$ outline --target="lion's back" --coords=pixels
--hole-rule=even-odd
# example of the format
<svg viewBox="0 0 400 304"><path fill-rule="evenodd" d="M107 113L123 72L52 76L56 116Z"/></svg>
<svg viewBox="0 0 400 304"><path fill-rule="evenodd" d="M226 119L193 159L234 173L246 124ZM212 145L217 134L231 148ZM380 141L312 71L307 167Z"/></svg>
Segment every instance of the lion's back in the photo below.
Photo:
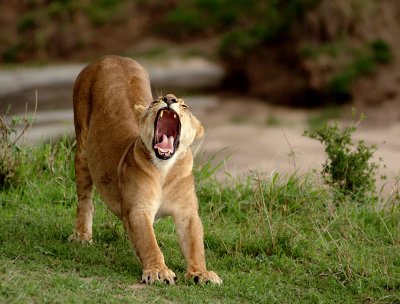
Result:
<svg viewBox="0 0 400 304"><path fill-rule="evenodd" d="M79 74L74 87L74 115L77 143L82 145L86 153L90 174L97 189L105 200L109 200L109 205L116 201L118 196L117 182L117 169L121 156L128 145L137 139L138 133L138 126L132 109L136 103L149 104L152 100L149 78L145 69L132 59L115 56L107 56L94 63L89 65Z"/></svg>

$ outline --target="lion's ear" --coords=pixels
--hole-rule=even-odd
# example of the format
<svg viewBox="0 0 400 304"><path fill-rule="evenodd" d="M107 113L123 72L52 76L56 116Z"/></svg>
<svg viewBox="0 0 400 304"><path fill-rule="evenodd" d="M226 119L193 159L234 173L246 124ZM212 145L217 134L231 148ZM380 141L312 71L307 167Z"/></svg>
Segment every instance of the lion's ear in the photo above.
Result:
<svg viewBox="0 0 400 304"><path fill-rule="evenodd" d="M200 121L195 117L193 115L194 122L195 120L196 134L195 139L199 139L203 137L205 132L204 128Z"/></svg>
<svg viewBox="0 0 400 304"><path fill-rule="evenodd" d="M136 104L134 107L134 113L136 117L137 120L140 120L140 118L143 114L146 108L142 105L140 104Z"/></svg>
<svg viewBox="0 0 400 304"><path fill-rule="evenodd" d="M199 139L203 137L205 132L204 128L201 124L200 122L197 127L196 139Z"/></svg>

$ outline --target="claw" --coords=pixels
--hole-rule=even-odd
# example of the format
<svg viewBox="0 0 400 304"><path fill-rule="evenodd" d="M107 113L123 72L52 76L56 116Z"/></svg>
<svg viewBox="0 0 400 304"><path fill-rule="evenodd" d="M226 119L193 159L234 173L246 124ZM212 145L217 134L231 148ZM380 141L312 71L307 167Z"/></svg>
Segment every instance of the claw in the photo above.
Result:
<svg viewBox="0 0 400 304"><path fill-rule="evenodd" d="M189 279L193 279L196 284L207 284L211 283L219 285L223 283L223 282L214 271L202 271L196 272L190 271L185 274L185 277Z"/></svg>
<svg viewBox="0 0 400 304"><path fill-rule="evenodd" d="M152 269L144 270L143 273L142 278L142 282L146 284L153 284L157 282L165 283L165 284L169 285L174 284L177 278L174 272L167 268L160 269L158 269L150 270Z"/></svg>

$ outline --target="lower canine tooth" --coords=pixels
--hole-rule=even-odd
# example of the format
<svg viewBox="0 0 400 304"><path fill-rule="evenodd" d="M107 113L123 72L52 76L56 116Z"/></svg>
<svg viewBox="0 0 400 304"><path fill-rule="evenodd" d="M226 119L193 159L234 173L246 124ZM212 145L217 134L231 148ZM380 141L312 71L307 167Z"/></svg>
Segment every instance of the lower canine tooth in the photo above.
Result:
<svg viewBox="0 0 400 304"><path fill-rule="evenodd" d="M174 114L174 118L176 118L176 114Z"/></svg>

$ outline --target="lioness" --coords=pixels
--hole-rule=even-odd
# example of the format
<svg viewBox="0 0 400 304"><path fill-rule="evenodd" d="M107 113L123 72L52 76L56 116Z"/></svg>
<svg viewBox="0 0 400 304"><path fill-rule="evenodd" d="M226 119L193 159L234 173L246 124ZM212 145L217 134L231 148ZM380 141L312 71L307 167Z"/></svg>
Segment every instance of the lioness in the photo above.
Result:
<svg viewBox="0 0 400 304"><path fill-rule="evenodd" d="M206 282L221 284L222 281L215 272L207 271L205 261L202 224L198 214L198 202L196 197L192 172L193 160L190 146L195 138L201 137L204 132L202 125L191 113L184 101L170 94L153 101L148 74L142 66L132 59L115 56L107 56L96 62L85 67L78 76L74 86L73 101L77 149L75 157L75 168L78 202L75 229L69 240L90 241L92 237L92 221L94 210L92 199L92 189L94 184L111 211L122 219L126 231L143 267L142 283L151 284L158 281L173 285L177 278L174 272L167 267L155 237L153 226L155 220L165 216L172 216L177 228L181 250L187 262L187 277L199 283Z"/></svg>

